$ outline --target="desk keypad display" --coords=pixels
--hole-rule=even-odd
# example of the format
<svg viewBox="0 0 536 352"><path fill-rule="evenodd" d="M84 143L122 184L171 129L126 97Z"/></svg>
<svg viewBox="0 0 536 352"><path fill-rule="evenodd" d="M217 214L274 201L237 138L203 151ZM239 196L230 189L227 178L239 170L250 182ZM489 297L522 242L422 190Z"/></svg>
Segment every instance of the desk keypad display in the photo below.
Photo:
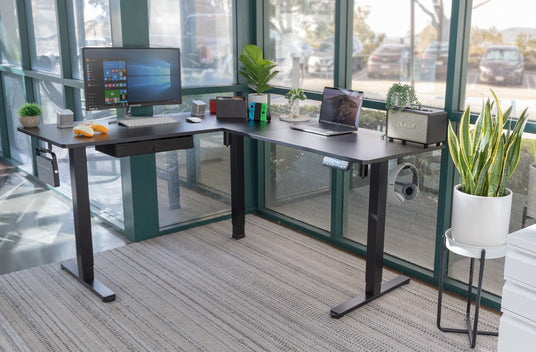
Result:
<svg viewBox="0 0 536 352"><path fill-rule="evenodd" d="M342 160L331 157L326 156L323 158L322 165L325 166L345 171L349 170L351 164L347 161Z"/></svg>

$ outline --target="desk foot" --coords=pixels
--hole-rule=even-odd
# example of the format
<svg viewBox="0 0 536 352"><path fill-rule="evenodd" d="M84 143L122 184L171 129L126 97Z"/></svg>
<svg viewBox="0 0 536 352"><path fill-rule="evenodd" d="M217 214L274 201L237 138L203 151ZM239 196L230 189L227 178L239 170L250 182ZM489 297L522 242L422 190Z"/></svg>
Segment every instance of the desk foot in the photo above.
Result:
<svg viewBox="0 0 536 352"><path fill-rule="evenodd" d="M86 282L80 279L78 273L78 266L74 260L70 260L61 264L61 268L65 270L75 277L78 281L85 285L88 288L95 294L104 302L110 302L115 300L115 293L109 289L99 281L95 279L91 282Z"/></svg>
<svg viewBox="0 0 536 352"><path fill-rule="evenodd" d="M410 281L409 277L403 276L399 276L381 285L380 292L376 295L369 297L364 293L360 295L350 299L334 308L330 312L332 318L338 319L350 312L391 291L398 287L409 283Z"/></svg>

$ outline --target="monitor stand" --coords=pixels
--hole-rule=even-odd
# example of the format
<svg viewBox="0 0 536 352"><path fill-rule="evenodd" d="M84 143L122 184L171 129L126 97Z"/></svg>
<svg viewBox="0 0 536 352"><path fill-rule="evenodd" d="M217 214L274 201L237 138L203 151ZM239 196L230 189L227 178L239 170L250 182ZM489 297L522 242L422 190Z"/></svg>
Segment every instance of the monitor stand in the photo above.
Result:
<svg viewBox="0 0 536 352"><path fill-rule="evenodd" d="M117 118L123 118L144 117L152 117L153 115L153 107L151 106L143 106L141 107L136 107L118 108L117 111Z"/></svg>

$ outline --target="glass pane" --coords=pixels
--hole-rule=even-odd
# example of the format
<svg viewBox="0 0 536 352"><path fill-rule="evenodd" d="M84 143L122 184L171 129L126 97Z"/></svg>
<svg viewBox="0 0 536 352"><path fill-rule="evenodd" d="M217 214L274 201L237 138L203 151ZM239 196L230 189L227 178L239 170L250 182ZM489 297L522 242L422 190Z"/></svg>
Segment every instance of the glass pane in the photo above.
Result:
<svg viewBox="0 0 536 352"><path fill-rule="evenodd" d="M74 17L77 54L72 57L73 75L74 78L83 79L81 71L81 48L85 46L112 46L110 18L109 5L109 0L76 0L74 3Z"/></svg>
<svg viewBox="0 0 536 352"><path fill-rule="evenodd" d="M333 86L334 80L334 30L335 2L329 1L308 0L297 2L293 2L282 0L270 0L269 46L265 50L265 57L272 60L278 65L280 71L271 84L296 88L301 87L312 90L321 90L326 86Z"/></svg>
<svg viewBox="0 0 536 352"><path fill-rule="evenodd" d="M536 98L533 92L536 81L536 46L534 17L530 11L522 11L525 4L522 0L499 0L492 3L485 3L472 11L471 27L465 101L465 106L471 105L471 111L480 111L483 98L491 97L490 88L494 90L501 100L509 104L514 104L514 116L518 116L522 110L528 107L530 120L536 120Z"/></svg>
<svg viewBox="0 0 536 352"><path fill-rule="evenodd" d="M443 107L444 102L450 26L451 0L428 2L379 0L361 0L354 3L354 13L352 75L352 89L364 90L366 98L384 100L389 87L395 82L412 82L421 102L424 106ZM412 8L414 12L414 21L411 20Z"/></svg>
<svg viewBox="0 0 536 352"><path fill-rule="evenodd" d="M329 168L322 165L323 155L311 153L288 147L267 143L265 147L269 156L267 167L265 186L265 207L290 217L327 231L331 230L331 194L330 190L331 180L331 173Z"/></svg>
<svg viewBox="0 0 536 352"><path fill-rule="evenodd" d="M434 266L434 259L439 181L439 175L441 150L405 158L399 162L409 163L416 167L419 183L419 193L414 199L401 201L393 192L388 192L387 201L385 232L385 252L409 262L433 270ZM369 178L361 178L355 168L352 174L352 179L349 202L348 230L344 237L365 245L367 232L369 192ZM412 172L408 169L399 174L396 181L402 183L411 183L413 178ZM391 175L398 164L397 161L390 161L388 175Z"/></svg>
<svg viewBox="0 0 536 352"><path fill-rule="evenodd" d="M15 1L13 0L5 0L0 3L0 48L1 62L19 66L21 65L21 59L20 40L18 28L18 18L16 10Z"/></svg>
<svg viewBox="0 0 536 352"><path fill-rule="evenodd" d="M63 98L62 87L60 84L44 81L34 81L38 82L39 98L40 103L43 111L42 118L42 123L57 123L57 109L62 108L63 104Z"/></svg>
<svg viewBox="0 0 536 352"><path fill-rule="evenodd" d="M32 69L58 74L60 73L60 66L59 47L56 14L56 2L53 0L32 0L32 16L34 31L36 51L36 57L31 57Z"/></svg>
<svg viewBox="0 0 536 352"><path fill-rule="evenodd" d="M311 119L319 119L321 101L311 100L307 99L303 101L297 100L296 99L296 103L298 103L298 114L302 117L308 117ZM283 95L270 94L270 112L274 114L273 117L278 118L282 115L286 115L291 113L290 109L291 109L289 102Z"/></svg>
<svg viewBox="0 0 536 352"><path fill-rule="evenodd" d="M229 149L224 146L222 132L194 136L194 148L186 150L179 150L156 154L158 198L159 219L161 228L190 220L199 219L211 215L228 213L230 209L230 156Z"/></svg>
<svg viewBox="0 0 536 352"><path fill-rule="evenodd" d="M230 84L235 82L234 53L235 42L233 32L232 0L225 0L206 2L179 2L171 0L149 0L149 9L150 41L151 46L181 47L183 86L190 86Z"/></svg>
<svg viewBox="0 0 536 352"><path fill-rule="evenodd" d="M25 103L23 82L20 77L4 73L2 75L4 90L4 95L10 148L11 158L22 164L21 167L28 172L32 172L32 158L30 137L17 131L17 127L20 126L18 112L18 108Z"/></svg>

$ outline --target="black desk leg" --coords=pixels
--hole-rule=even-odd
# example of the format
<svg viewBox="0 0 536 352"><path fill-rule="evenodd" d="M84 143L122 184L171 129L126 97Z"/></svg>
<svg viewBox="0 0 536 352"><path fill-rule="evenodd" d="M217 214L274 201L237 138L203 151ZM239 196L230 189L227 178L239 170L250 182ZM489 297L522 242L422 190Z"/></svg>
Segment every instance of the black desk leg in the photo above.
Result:
<svg viewBox="0 0 536 352"><path fill-rule="evenodd" d="M100 282L94 278L94 267L92 242L91 221L86 153L85 147L69 149L70 172L71 178L73 208L76 251L77 256L76 261L72 260L62 263L61 267L75 277L82 283L91 290L105 302L109 302L115 300L115 293L110 290Z"/></svg>
<svg viewBox="0 0 536 352"><path fill-rule="evenodd" d="M232 236L235 239L240 239L245 237L245 188L244 165L244 139L241 135L231 134L231 151L231 198L232 220L232 225L233 229Z"/></svg>
<svg viewBox="0 0 536 352"><path fill-rule="evenodd" d="M388 171L388 161L371 164L369 205L366 266L366 287L364 293L345 302L332 309L330 313L333 318L339 318L361 306L385 294L402 285L409 283L409 278L405 276L399 276L387 282L382 285L382 277L384 246L386 204Z"/></svg>

